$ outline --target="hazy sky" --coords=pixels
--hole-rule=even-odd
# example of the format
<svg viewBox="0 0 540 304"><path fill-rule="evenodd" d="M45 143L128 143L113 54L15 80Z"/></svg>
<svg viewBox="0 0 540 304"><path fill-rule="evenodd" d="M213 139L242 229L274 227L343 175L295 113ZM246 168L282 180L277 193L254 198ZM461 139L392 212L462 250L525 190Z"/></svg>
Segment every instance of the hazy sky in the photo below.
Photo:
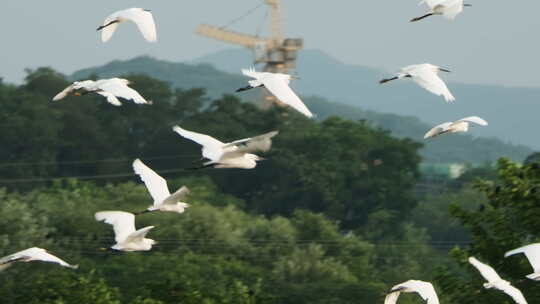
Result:
<svg viewBox="0 0 540 304"><path fill-rule="evenodd" d="M498 0L483 1L467 0L474 6L469 8L453 22L438 16L416 23L408 23L409 19L423 14L427 8L417 5L418 0L345 0L328 1L302 0L282 0L286 37L304 37L306 48L322 50L345 63L367 65L393 71L406 64L429 62L449 68L453 71L450 81L473 83L486 83L513 86L540 86L540 78L536 75L540 67L540 40L538 36L540 1L536 0L513 2ZM103 64L115 59L126 59L145 54L166 60L185 61L229 47L223 43L194 35L194 28L201 22L219 25L224 25L258 4L261 0L180 0L143 1L125 0L103 1L55 0L51 1L27 0L3 0L0 15L0 26L3 36L0 52L0 75L10 82L21 81L26 67L51 66L66 74L78 69ZM102 44L95 29L110 12L129 7L143 7L153 10L157 25L159 42L155 44L146 43L132 24L122 25L109 43ZM231 28L235 30L254 34L262 21L265 10L259 11Z"/></svg>

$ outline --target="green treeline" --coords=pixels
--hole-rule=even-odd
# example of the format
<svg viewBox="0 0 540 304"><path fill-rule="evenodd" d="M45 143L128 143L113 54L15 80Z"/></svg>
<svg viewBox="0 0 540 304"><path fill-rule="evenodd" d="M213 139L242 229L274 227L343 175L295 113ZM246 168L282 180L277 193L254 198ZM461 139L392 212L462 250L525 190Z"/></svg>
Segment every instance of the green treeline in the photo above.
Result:
<svg viewBox="0 0 540 304"><path fill-rule="evenodd" d="M50 69L40 69L30 73L23 85L0 84L0 243L0 257L33 246L46 248L68 262L81 265L77 271L43 263L18 263L0 273L0 293L5 304L48 303L60 304L103 303L208 303L381 303L389 287L409 279L433 280L443 303L466 303L461 295L491 295L492 291L482 291L479 277L462 262L466 252L456 249L448 257L448 250L457 245L465 248L472 241L470 252L519 279L528 273L526 262L518 258L503 260L499 253L535 239L535 221L540 171L534 161L523 168L502 159L497 172L492 168L477 169L457 181L446 181L448 186L419 191L420 143L407 139L398 139L364 121L352 121L332 116L320 122L307 119L293 111L280 108L263 111L230 95L210 100L202 89L173 90L164 82L141 75L132 75L133 87L155 104L148 106L134 105L126 101L122 107L111 106L100 97L90 94L53 103L49 99L69 84L63 76ZM136 226L156 225L148 236L159 243L150 252L114 253L103 250L114 242L111 226L94 221L94 212L105 210L141 211L153 202L145 188L132 173L131 163L137 157L167 178L171 189L186 185L192 190L191 205L184 214L155 213L137 216ZM174 124L227 141L279 129L272 149L255 170L188 170L200 156L200 146L181 138L170 129ZM489 229L497 230L518 219L523 227L487 238ZM539 294L532 283L525 282L524 296ZM404 296L403 303L417 303L414 296ZM471 186L477 176L484 178L475 188ZM466 283L465 293L459 291Z"/></svg>

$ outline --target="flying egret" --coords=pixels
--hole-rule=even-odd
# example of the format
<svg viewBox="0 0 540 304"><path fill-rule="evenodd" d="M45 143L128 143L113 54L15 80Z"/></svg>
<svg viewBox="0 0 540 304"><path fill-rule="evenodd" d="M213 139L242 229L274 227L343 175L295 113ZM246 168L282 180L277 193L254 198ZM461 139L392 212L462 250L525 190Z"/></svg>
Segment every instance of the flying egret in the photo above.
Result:
<svg viewBox="0 0 540 304"><path fill-rule="evenodd" d="M378 83L382 84L391 81L404 78L410 78L420 86L434 94L441 96L442 95L447 102L451 102L455 100L454 96L450 92L445 83L439 78L437 74L439 71L450 72L449 70L427 63L423 64L413 65L403 67L396 77L383 79Z"/></svg>
<svg viewBox="0 0 540 304"><path fill-rule="evenodd" d="M131 83L128 80L119 78L113 78L109 79L104 79L95 81L91 80L79 81L75 82L53 97L53 101L57 101L62 99L72 93L77 96L78 96L90 93L95 93L100 95L106 97L108 102L116 106L121 106L122 104L117 97L123 98L128 100L132 100L137 104L151 104L152 102L145 99L136 91L127 85ZM78 92L81 89L83 93Z"/></svg>
<svg viewBox="0 0 540 304"><path fill-rule="evenodd" d="M98 221L102 221L113 226L116 244L110 248L121 251L147 251L151 249L153 245L157 243L154 240L145 238L146 234L155 226L149 226L136 230L135 227L135 216L131 213L120 211L103 211L95 213L95 219Z"/></svg>
<svg viewBox="0 0 540 304"><path fill-rule="evenodd" d="M159 175L154 171L143 163L140 159L136 159L133 163L134 172L139 175L141 179L145 184L154 201L153 205L149 207L144 211L137 213L138 214L155 211L168 211L173 212L182 213L190 206L186 203L182 202L190 192L186 186L182 187L173 194L171 194L168 188L166 180Z"/></svg>
<svg viewBox="0 0 540 304"><path fill-rule="evenodd" d="M414 18L409 21L415 22L423 19L433 15L442 15L449 20L453 20L456 16L462 12L464 7L469 6L469 7L473 5L463 3L463 0L424 0L420 2L420 5L425 3L430 7L430 12L422 16Z"/></svg>
<svg viewBox="0 0 540 304"><path fill-rule="evenodd" d="M484 279L489 282L483 284L484 288L489 289L494 288L502 291L511 296L516 303L521 304L528 304L520 290L511 285L508 281L502 279L493 268L486 264L482 263L473 257L469 257L468 261L478 270Z"/></svg>
<svg viewBox="0 0 540 304"><path fill-rule="evenodd" d="M97 28L97 31L101 31L101 36L102 42L107 42L113 35L119 23L130 21L134 22L144 37L149 42L157 42L156 26L151 12L152 11L140 8L131 8L115 12L106 18L103 24Z"/></svg>
<svg viewBox="0 0 540 304"><path fill-rule="evenodd" d="M49 253L44 249L36 247L33 247L28 249L20 251L16 253L0 258L0 265L3 269L11 265L12 263L20 261L23 262L40 261L47 262L56 263L62 266L74 269L78 269L78 265L72 265Z"/></svg>
<svg viewBox="0 0 540 304"><path fill-rule="evenodd" d="M186 130L176 125L173 130L183 137L202 145L202 154L204 158L208 159L201 168L209 167L220 168L232 168L251 169L256 167L256 162L264 159L250 152L260 151L265 152L270 149L272 143L271 139L278 134L278 130L261 135L249 138L239 140L228 143L224 143L210 136Z"/></svg>
<svg viewBox="0 0 540 304"><path fill-rule="evenodd" d="M540 281L540 243L535 243L537 244L533 244L525 246L509 251L505 253L505 257L509 257L509 256L521 253L525 254L526 257L533 268L534 273L525 276L531 280Z"/></svg>
<svg viewBox="0 0 540 304"><path fill-rule="evenodd" d="M393 286L389 294L387 294L384 304L395 304L401 292L411 293L413 292L418 293L427 304L439 304L439 300L437 295L431 283L417 280L410 280L403 283Z"/></svg>
<svg viewBox="0 0 540 304"><path fill-rule="evenodd" d="M249 69L242 69L242 74L255 79L248 81L249 85L245 87L237 89L236 92L240 92L258 87L265 87L269 91L279 100L283 103L289 105L299 112L310 118L314 116L298 96L294 92L289 86L290 80L296 76L280 73L260 72L256 72L253 67Z"/></svg>
<svg viewBox="0 0 540 304"><path fill-rule="evenodd" d="M486 126L489 124L485 120L479 117L475 116L470 116L472 117L468 117L452 122L446 122L436 126L430 130L425 134L424 139L435 137L442 134L449 133L467 132L469 128L469 123L474 123L482 126Z"/></svg>

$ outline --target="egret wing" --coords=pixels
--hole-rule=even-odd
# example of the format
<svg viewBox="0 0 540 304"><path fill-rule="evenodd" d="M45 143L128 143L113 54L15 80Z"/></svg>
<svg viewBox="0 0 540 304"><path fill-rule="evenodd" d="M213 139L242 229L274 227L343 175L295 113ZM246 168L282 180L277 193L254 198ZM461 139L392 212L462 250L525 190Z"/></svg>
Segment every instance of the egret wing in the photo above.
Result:
<svg viewBox="0 0 540 304"><path fill-rule="evenodd" d="M148 104L149 102L144 99L137 91L131 88L126 84L130 83L127 80L118 78L112 78L99 83L98 86L99 89L113 94L118 97L120 97L129 100L133 100L137 104Z"/></svg>
<svg viewBox="0 0 540 304"><path fill-rule="evenodd" d="M193 141L203 146L202 152L203 156L211 160L216 161L220 158L223 153L222 149L225 144L222 142L210 136L186 130L178 126L174 126L173 130L181 136L188 139Z"/></svg>
<svg viewBox="0 0 540 304"><path fill-rule="evenodd" d="M238 140L224 145L223 148L226 148L234 146L238 147L233 151L239 151L243 152L248 153L256 151L260 151L267 152L271 147L271 138L280 133L277 131L273 131L268 133L261 135L249 138Z"/></svg>
<svg viewBox="0 0 540 304"><path fill-rule="evenodd" d="M524 253L533 268L535 272L540 271L540 244L532 244L530 245L524 246L507 252L505 253L505 257L521 253Z"/></svg>
<svg viewBox="0 0 540 304"><path fill-rule="evenodd" d="M425 68L421 68L423 69L419 69L413 73L410 73L416 83L425 89L432 93L440 96L442 95L447 102L455 101L455 97L451 94L448 88L442 79L434 72Z"/></svg>
<svg viewBox="0 0 540 304"><path fill-rule="evenodd" d="M458 120L461 121L470 122L475 123L482 126L487 126L488 124L488 122L481 118L476 116L471 116Z"/></svg>
<svg viewBox="0 0 540 304"><path fill-rule="evenodd" d="M438 297L431 283L417 280L410 280L403 283L397 285L393 287L391 291L395 292L403 289L407 291L413 291L417 293L429 304L439 304Z"/></svg>
<svg viewBox="0 0 540 304"><path fill-rule="evenodd" d="M423 0L418 4L420 5L424 4L424 3L430 7L432 9L438 5L439 5L446 1L447 0Z"/></svg>
<svg viewBox="0 0 540 304"><path fill-rule="evenodd" d="M71 84L71 85L67 87L56 95L54 96L52 100L55 101L56 101L60 100L64 98L69 94L75 90L74 85L75 84Z"/></svg>
<svg viewBox="0 0 540 304"><path fill-rule="evenodd" d="M143 9L137 8L132 8L122 12L121 17L128 19L135 23L143 36L148 42L157 42L157 34L156 27L152 13Z"/></svg>
<svg viewBox="0 0 540 304"><path fill-rule="evenodd" d="M490 266L479 261L475 258L470 256L468 260L470 264L471 264L477 269L487 282L495 282L503 279L501 279L501 278L494 269Z"/></svg>
<svg viewBox="0 0 540 304"><path fill-rule="evenodd" d="M159 175L154 171L143 163L140 159L136 159L133 163L133 168L136 174L140 176L141 179L145 184L150 194L154 200L154 206L160 205L164 200L170 196L170 192L168 188L166 180Z"/></svg>
<svg viewBox="0 0 540 304"><path fill-rule="evenodd" d="M45 250L37 247L33 247L16 253L1 259L0 260L0 264L5 264L10 263L14 261L22 259L27 260L34 260L46 262L56 263L62 266L76 269L79 266L75 265L71 265L59 258L49 253Z"/></svg>
<svg viewBox="0 0 540 304"><path fill-rule="evenodd" d="M236 152L246 153L250 153L258 151L266 152L270 150L272 143L272 138L278 134L278 131L275 131L254 137L250 140L240 145L236 145L237 147Z"/></svg>
<svg viewBox="0 0 540 304"><path fill-rule="evenodd" d="M190 191L186 186L182 186L181 188L174 193L170 195L164 200L162 204L174 204L181 201L185 200L190 193Z"/></svg>
<svg viewBox="0 0 540 304"><path fill-rule="evenodd" d="M252 67L248 69L243 69L241 70L243 75L257 79L261 76L262 73L260 72L258 72Z"/></svg>
<svg viewBox="0 0 540 304"><path fill-rule="evenodd" d="M385 299L384 304L394 304L396 303L398 298L399 298L400 292L398 291L394 292L392 292L386 295Z"/></svg>
<svg viewBox="0 0 540 304"><path fill-rule="evenodd" d="M451 20L455 19L457 15L459 15L463 10L463 0L448 0L440 4L445 7L443 15L446 18Z"/></svg>
<svg viewBox="0 0 540 304"><path fill-rule="evenodd" d="M439 135L445 131L447 131L450 126L451 126L452 122L445 122L445 123L438 125L434 127L430 130L424 135L424 139L431 138Z"/></svg>
<svg viewBox="0 0 540 304"><path fill-rule="evenodd" d="M113 105L118 106L122 106L122 104L115 95L109 92L105 91L96 91L94 92L104 97L106 97L107 102L108 102Z"/></svg>
<svg viewBox="0 0 540 304"><path fill-rule="evenodd" d="M113 23L111 24L110 23L116 20L119 12L115 12L106 18L102 25L103 26L110 24L106 27L102 29L101 30L101 38L102 42L106 42L110 40L116 30L118 26L118 23Z"/></svg>
<svg viewBox="0 0 540 304"><path fill-rule="evenodd" d="M108 224L112 225L115 233L115 242L120 243L127 239L129 235L135 232L135 216L131 213L120 211L103 211L95 213L95 219L98 221L103 221Z"/></svg>
<svg viewBox="0 0 540 304"><path fill-rule="evenodd" d="M521 291L515 287L509 284L505 284L501 290L505 293L509 295L517 304L527 304L527 302L523 295Z"/></svg>
<svg viewBox="0 0 540 304"><path fill-rule="evenodd" d="M147 226L131 233L126 239L126 242L139 242L143 239L145 238L145 237L151 229L152 229L156 226Z"/></svg>
<svg viewBox="0 0 540 304"><path fill-rule="evenodd" d="M277 99L286 104L292 107L309 118L313 117L313 115L298 96L294 92L289 86L285 80L279 77L266 77L261 80L264 85Z"/></svg>

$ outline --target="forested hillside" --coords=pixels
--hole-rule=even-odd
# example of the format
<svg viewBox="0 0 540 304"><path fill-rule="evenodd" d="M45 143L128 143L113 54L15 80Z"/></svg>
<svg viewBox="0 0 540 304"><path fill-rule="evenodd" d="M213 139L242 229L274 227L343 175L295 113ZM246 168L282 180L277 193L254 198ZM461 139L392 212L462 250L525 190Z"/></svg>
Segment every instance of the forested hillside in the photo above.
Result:
<svg viewBox="0 0 540 304"><path fill-rule="evenodd" d="M305 102L321 120L334 115L353 120L366 120L371 124L391 131L393 135L400 137L408 137L424 143L421 154L426 161L439 163L462 162L476 164L495 161L499 157L504 156L520 162L533 151L529 148L505 143L495 138L486 138L469 135L460 135L449 137L443 137L428 141L423 141L423 136L432 126L412 116L403 116L392 114L386 114L362 109L363 103L353 106L330 101L320 97L304 97ZM71 75L70 79L84 79L93 75L97 75L101 77L112 77L128 73L145 74L164 81L176 88L188 89L193 88L200 88L202 83L209 97L218 98L223 94L229 94L239 87L244 85L246 78L237 73L233 74L224 73L206 64L189 65L189 64L165 62L146 57L142 57L127 61L115 61L100 67L84 69ZM255 91L247 94L238 94L237 97L250 101L258 96ZM294 86L299 85L304 78L300 81L294 82ZM475 128L472 133L477 133L481 128ZM299 92L309 92L308 88L304 90L300 89ZM368 98L380 98L372 96Z"/></svg>
<svg viewBox="0 0 540 304"><path fill-rule="evenodd" d="M263 111L232 96L209 100L200 89L171 91L166 83L146 76L130 76L134 88L155 102L151 105L137 105L126 101L122 107L111 106L99 95L89 94L52 102L51 97L69 84L63 76L50 69L40 69L29 74L23 86L0 84L2 160L0 167L1 184L0 256L31 246L44 247L72 263L81 265L77 271L48 264L20 264L4 270L0 278L0 289L5 303L343 303L379 301L389 281L416 276L430 277L433 267L415 259L420 256L430 259L444 259L441 253L430 247L425 233L410 221L410 214L417 204L414 187L419 178L420 144L407 139L398 139L365 123L333 117L317 122L285 108ZM169 179L171 190L186 184L193 193L188 202L193 205L183 214L150 214L137 217L137 227L156 225L150 236L159 242L155 249L146 253L112 253L101 250L113 242L111 226L94 221L93 213L103 210L141 211L152 202L144 186L136 182L130 163L137 157ZM170 128L176 124L226 140L241 138L276 130L280 131L266 160L253 170L188 170L200 156L200 146L178 136Z"/></svg>
<svg viewBox="0 0 540 304"><path fill-rule="evenodd" d="M409 279L433 280L443 303L468 303L464 296L474 297L482 288L478 279L462 275L468 270L457 268L469 252L494 263L502 251L534 239L535 201L539 193L538 165L532 156L523 168L503 158L496 167L475 168L456 180L432 180L419 173L421 144L408 138L398 138L369 122L332 117L311 120L285 107L264 111L231 95L211 98L201 89L172 89L166 82L143 75L129 75L133 87L154 103L150 105L136 105L128 101L116 108L96 94L69 97L53 103L50 98L69 84L64 76L45 67L31 72L22 86L0 83L0 159L0 257L33 246L43 247L80 268L75 270L48 263L18 263L0 271L2 304L112 304L233 303L244 304L381 303L390 286ZM94 220L95 212L106 210L142 211L153 202L145 187L133 173L132 162L138 157L166 178L172 191L185 184L192 190L187 202L191 205L183 214L159 213L137 215L136 227L155 226L148 236L158 242L150 252L124 253L107 250L114 242L112 227ZM200 156L200 146L173 133L171 126L177 125L227 141L278 130L272 149L254 170L224 169L191 170ZM513 259L496 264L515 278L528 271ZM509 224L519 221L518 231L492 236L482 228ZM526 296L539 293L532 284L523 285ZM446 255L453 246L462 246L453 251L458 264ZM470 186L478 177L483 179L475 188ZM329 104L312 102L313 108ZM525 204L513 203L513 197Z"/></svg>

